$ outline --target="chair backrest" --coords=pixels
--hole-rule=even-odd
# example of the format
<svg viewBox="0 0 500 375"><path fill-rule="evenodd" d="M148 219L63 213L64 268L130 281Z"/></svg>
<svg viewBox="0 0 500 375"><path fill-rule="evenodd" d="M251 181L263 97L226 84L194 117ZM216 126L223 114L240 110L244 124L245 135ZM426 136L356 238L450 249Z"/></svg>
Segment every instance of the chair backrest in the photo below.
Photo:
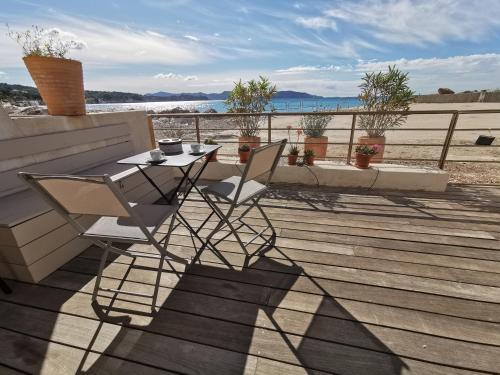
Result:
<svg viewBox="0 0 500 375"><path fill-rule="evenodd" d="M245 169L242 175L242 183L265 174L269 173L266 183L266 186L270 181L285 147L287 140L283 138L283 140L260 147L252 150Z"/></svg>
<svg viewBox="0 0 500 375"><path fill-rule="evenodd" d="M130 217L130 212L127 208L128 204L117 187L116 188L108 175L98 176L82 176L60 175L33 174L22 172L18 175L24 180L35 190L41 194L50 205L60 213L68 215L74 214L103 216L126 217Z"/></svg>

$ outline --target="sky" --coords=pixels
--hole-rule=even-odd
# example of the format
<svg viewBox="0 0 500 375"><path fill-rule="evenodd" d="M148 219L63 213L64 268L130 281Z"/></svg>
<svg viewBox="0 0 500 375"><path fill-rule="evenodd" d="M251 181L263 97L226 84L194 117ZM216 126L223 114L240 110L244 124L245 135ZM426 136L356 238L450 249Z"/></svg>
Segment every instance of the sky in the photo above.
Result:
<svg viewBox="0 0 500 375"><path fill-rule="evenodd" d="M79 42L80 49L70 51L70 57L83 62L85 89L144 93L160 91L176 92L218 92L231 89L235 81L267 76L281 90L292 90L327 96L354 96L358 94L361 79L366 72L384 70L391 64L410 74L410 87L417 93L435 93L439 87L449 87L456 91L500 88L500 0L308 0L296 1L274 0L84 0L0 0L0 82L34 85L22 62L22 50L6 34L8 25L18 32L37 24L47 30L57 29L62 37Z"/></svg>

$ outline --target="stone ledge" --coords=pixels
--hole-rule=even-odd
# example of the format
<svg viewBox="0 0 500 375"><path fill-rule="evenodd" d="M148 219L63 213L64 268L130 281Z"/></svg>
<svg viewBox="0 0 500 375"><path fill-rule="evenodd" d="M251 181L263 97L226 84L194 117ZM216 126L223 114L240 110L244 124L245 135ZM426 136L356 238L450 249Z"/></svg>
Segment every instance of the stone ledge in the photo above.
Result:
<svg viewBox="0 0 500 375"><path fill-rule="evenodd" d="M279 165L272 181L278 183L299 183L309 185L340 187L354 187L379 189L412 190L431 191L440 192L445 191L449 177L449 173L435 168L386 164L374 164L368 169L359 169L351 165L339 165L326 162L320 162L312 167L306 167ZM229 160L209 163L201 178L209 180L220 180L235 175L240 175L245 166Z"/></svg>

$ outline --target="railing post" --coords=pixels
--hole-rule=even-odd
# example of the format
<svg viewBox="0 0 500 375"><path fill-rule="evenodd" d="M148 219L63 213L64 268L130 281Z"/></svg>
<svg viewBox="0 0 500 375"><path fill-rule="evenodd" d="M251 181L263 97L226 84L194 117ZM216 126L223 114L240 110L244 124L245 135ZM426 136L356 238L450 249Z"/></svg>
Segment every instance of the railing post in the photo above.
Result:
<svg viewBox="0 0 500 375"><path fill-rule="evenodd" d="M350 135L350 139L348 149L347 159L346 163L349 165L351 162L351 158L353 145L353 141L356 123L356 114L353 114L351 128Z"/></svg>
<svg viewBox="0 0 500 375"><path fill-rule="evenodd" d="M270 144L271 142L272 133L271 129L272 119L271 120L272 116L269 114L268 113L267 124L267 128L268 134L267 139L268 137L268 142L266 143Z"/></svg>
<svg viewBox="0 0 500 375"><path fill-rule="evenodd" d="M199 118L197 115L195 118L195 123L196 135L197 143L201 143L200 131L199 126Z"/></svg>
<svg viewBox="0 0 500 375"><path fill-rule="evenodd" d="M153 149L156 148L156 141L155 136L153 123L153 119L151 115L148 115L147 118L148 126L150 135L151 145Z"/></svg>
<svg viewBox="0 0 500 375"><path fill-rule="evenodd" d="M438 165L439 169L444 169L444 167L449 149L459 116L458 112L454 112L452 116L445 140L443 146L441 155L439 161Z"/></svg>

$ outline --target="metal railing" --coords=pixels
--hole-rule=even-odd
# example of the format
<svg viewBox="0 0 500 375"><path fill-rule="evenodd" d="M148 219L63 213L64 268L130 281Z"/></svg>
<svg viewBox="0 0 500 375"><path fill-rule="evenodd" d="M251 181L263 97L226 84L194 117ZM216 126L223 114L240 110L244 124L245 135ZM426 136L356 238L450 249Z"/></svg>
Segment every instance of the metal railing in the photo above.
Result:
<svg viewBox="0 0 500 375"><path fill-rule="evenodd" d="M481 147L474 144L452 144L453 136L457 131L483 131L500 130L500 128L463 128L457 129L457 125L460 115L475 114L500 114L500 109L486 109L482 110L429 110L395 111L375 112L351 110L312 112L274 112L252 113L188 113L148 114L148 120L153 144L155 141L154 130L169 130L167 129L154 129L153 118L187 118L194 119L194 129L197 143L201 143L201 131L225 131L229 128L216 127L200 129L200 118L205 119L224 118L242 116L258 116L267 118L266 127L261 129L267 132L267 143L271 143L273 131L289 129L287 128L272 127L272 119L276 117L291 116L314 115L352 116L351 127L327 127L324 131L349 131L349 142L327 142L328 145L347 145L348 149L345 163L350 164L354 145L358 145L354 141L354 135L356 131L360 131L364 129L356 127L358 115L393 114L408 116L417 115L451 115L448 127L438 128L427 128L403 127L391 129L390 131L447 131L443 143L385 143L386 146L431 147L441 147L440 159L412 158L400 158L384 157L385 160L398 161L437 162L437 167L443 170L446 162L500 163L500 160L475 160L469 159L447 160L449 149L456 147ZM218 140L217 143L230 143L235 144L239 141L230 141ZM326 159L339 159L339 157L326 157ZM236 154L221 154L229 156L236 156ZM492 145L487 147L500 147L500 145Z"/></svg>

